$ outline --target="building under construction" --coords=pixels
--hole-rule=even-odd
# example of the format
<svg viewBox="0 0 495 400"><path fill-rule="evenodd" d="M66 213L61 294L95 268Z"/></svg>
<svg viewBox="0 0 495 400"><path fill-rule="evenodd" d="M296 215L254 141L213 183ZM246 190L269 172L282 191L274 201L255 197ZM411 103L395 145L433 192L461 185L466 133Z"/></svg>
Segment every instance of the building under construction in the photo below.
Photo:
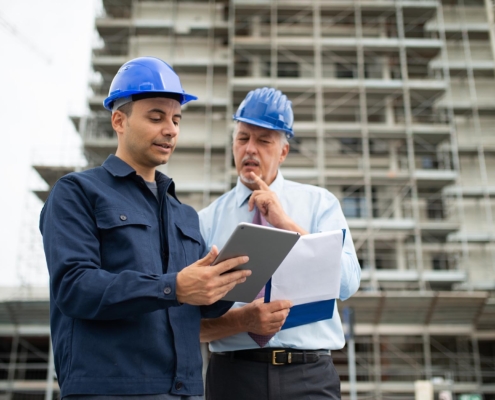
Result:
<svg viewBox="0 0 495 400"><path fill-rule="evenodd" d="M268 85L282 90L293 102L295 121L290 155L281 169L286 179L325 187L339 198L353 235L362 270L361 291L338 307L352 307L355 313L357 399L414 399L416 380L431 381L437 396L441 390L452 392L454 400L464 393L495 400L495 29L493 0L285 0L177 1L103 0L104 13L94 21L102 45L93 51L92 65L97 79L91 82L90 114L72 118L80 134L89 166L100 165L116 148L117 140L102 102L119 67L130 58L152 55L166 60L177 71L186 90L200 99L185 106L179 143L169 164L160 169L175 180L178 198L199 210L233 187L237 178L231 155L232 114L249 90ZM42 296L24 298L12 294L0 300L0 399L58 399L58 389L49 347L48 301ZM343 400L350 397L347 349L331 352L342 380ZM36 165L36 169L50 186L71 168ZM44 201L48 192L36 193Z"/></svg>

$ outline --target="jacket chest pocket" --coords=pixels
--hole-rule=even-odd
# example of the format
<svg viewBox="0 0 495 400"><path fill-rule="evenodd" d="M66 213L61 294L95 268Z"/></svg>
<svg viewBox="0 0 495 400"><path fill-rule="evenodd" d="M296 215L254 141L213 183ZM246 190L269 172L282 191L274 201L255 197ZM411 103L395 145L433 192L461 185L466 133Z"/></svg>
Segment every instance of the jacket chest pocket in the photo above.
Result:
<svg viewBox="0 0 495 400"><path fill-rule="evenodd" d="M174 222L178 232L177 238L181 243L177 246L183 251L184 255L178 259L184 260L185 264L183 267L190 265L198 260L202 255L202 241L201 234L198 228L185 224L181 224Z"/></svg>
<svg viewBox="0 0 495 400"><path fill-rule="evenodd" d="M120 272L124 270L134 270L144 272L150 272L153 270L151 253L152 249L152 225L147 217L143 214L133 210L115 209L104 209L95 212L96 222L100 235L100 244L101 264L102 268L114 272Z"/></svg>

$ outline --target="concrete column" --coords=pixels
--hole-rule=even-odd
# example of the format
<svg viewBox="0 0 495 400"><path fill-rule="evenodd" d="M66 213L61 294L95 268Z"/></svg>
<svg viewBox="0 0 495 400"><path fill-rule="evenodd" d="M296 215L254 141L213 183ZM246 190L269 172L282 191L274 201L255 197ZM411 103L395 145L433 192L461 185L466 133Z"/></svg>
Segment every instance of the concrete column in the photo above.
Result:
<svg viewBox="0 0 495 400"><path fill-rule="evenodd" d="M395 173L399 170L398 154L397 150L400 145L400 142L392 140L388 142L389 152L389 171Z"/></svg>
<svg viewBox="0 0 495 400"><path fill-rule="evenodd" d="M402 271L406 270L405 254L404 249L404 243L402 238L396 238L396 254L397 266L397 270Z"/></svg>
<svg viewBox="0 0 495 400"><path fill-rule="evenodd" d="M434 398L434 393L433 386L432 382L428 381L416 381L414 386L415 388L415 400L433 400Z"/></svg>
<svg viewBox="0 0 495 400"><path fill-rule="evenodd" d="M51 336L49 339L49 360L47 374L47 385L45 393L45 400L52 400L53 396L54 386L55 370L54 357Z"/></svg>
<svg viewBox="0 0 495 400"><path fill-rule="evenodd" d="M401 219L403 218L402 207L402 202L400 196L400 192L399 188L396 188L393 200L394 204L393 206L394 208L394 219Z"/></svg>
<svg viewBox="0 0 495 400"><path fill-rule="evenodd" d="M432 376L432 369L431 350L430 337L429 333L425 332L423 334L423 345L424 361L425 375L428 380L431 380Z"/></svg>
<svg viewBox="0 0 495 400"><path fill-rule="evenodd" d="M384 17L380 17L379 20L380 32L379 37L381 38L385 38L387 37L386 26L386 18Z"/></svg>
<svg viewBox="0 0 495 400"><path fill-rule="evenodd" d="M385 120L386 124L390 126L395 124L394 110L393 105L393 98L390 96L386 96L385 99Z"/></svg>
<svg viewBox="0 0 495 400"><path fill-rule="evenodd" d="M254 15L251 20L251 36L256 37L260 37L261 35L261 17L258 15Z"/></svg>
<svg viewBox="0 0 495 400"><path fill-rule="evenodd" d="M389 57L387 56L382 56L384 57L380 57L381 61L382 71L382 79L385 80L389 80L391 79L389 61Z"/></svg>
<svg viewBox="0 0 495 400"><path fill-rule="evenodd" d="M6 400L13 400L13 391L15 378L15 374L17 366L17 355L19 343L19 334L16 332L14 337L12 339L12 343L9 363L8 372L7 383Z"/></svg>
<svg viewBox="0 0 495 400"><path fill-rule="evenodd" d="M374 361L375 395L375 400L382 400L381 383L381 366L380 343L380 338L379 334L375 332L373 335L373 349Z"/></svg>
<svg viewBox="0 0 495 400"><path fill-rule="evenodd" d="M260 56L258 55L252 55L251 58L251 76L254 77L261 77L261 63Z"/></svg>

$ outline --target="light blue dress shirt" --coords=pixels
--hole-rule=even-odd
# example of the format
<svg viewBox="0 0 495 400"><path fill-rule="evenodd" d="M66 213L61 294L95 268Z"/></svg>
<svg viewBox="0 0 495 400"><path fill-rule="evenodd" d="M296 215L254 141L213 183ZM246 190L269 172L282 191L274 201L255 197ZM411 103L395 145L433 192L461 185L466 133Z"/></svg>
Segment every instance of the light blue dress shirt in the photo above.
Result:
<svg viewBox="0 0 495 400"><path fill-rule="evenodd" d="M359 288L361 271L349 229L337 198L327 190L318 187L285 180L279 170L276 180L270 185L270 189L276 193L285 212L301 227L311 233L315 233L346 228L346 233L341 262L340 300L345 300L354 294ZM255 211L248 211L248 199L252 192L238 179L236 187L199 212L201 232L208 248L215 244L221 249L239 222L252 222ZM343 348L345 341L344 334L336 303L332 319L317 322L280 331L269 342L265 347L277 347L303 349L325 349L334 350ZM235 335L211 342L209 347L212 352L232 351L259 347L247 333L243 332ZM233 308L241 307L246 303L235 303ZM309 272L312 266L307 266Z"/></svg>

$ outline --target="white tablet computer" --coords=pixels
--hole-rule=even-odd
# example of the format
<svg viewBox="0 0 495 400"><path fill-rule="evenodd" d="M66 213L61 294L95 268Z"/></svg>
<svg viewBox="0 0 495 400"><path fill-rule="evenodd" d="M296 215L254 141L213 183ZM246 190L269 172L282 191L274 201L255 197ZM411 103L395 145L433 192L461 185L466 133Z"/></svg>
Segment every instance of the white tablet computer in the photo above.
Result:
<svg viewBox="0 0 495 400"><path fill-rule="evenodd" d="M248 223L240 223L233 232L225 245L221 250L212 265L228 259L240 256L249 256L249 261L236 269L248 269L252 271L252 274L244 283L236 285L222 300L227 300L247 303L253 301L257 295L273 274L280 265L300 237L299 233Z"/></svg>

